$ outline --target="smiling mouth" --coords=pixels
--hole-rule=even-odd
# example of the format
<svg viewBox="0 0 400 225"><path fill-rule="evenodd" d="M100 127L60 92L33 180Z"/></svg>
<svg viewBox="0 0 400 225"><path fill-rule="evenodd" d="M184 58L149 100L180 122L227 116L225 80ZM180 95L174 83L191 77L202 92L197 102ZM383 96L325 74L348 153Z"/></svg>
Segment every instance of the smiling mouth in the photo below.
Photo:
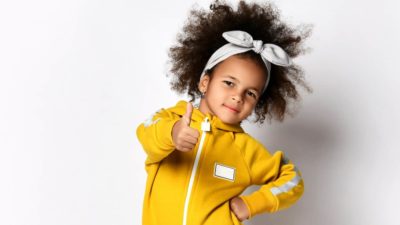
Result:
<svg viewBox="0 0 400 225"><path fill-rule="evenodd" d="M233 112L238 113L239 113L239 110L236 109L228 106L226 105L224 105L226 108Z"/></svg>

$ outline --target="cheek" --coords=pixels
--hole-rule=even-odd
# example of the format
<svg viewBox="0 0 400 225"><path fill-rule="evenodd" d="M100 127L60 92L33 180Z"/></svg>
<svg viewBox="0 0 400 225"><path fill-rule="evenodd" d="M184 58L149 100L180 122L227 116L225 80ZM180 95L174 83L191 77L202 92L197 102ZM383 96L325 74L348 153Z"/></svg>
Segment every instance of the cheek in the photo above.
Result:
<svg viewBox="0 0 400 225"><path fill-rule="evenodd" d="M226 92L220 89L215 88L211 88L209 92L210 96L215 99L223 98L226 94Z"/></svg>
<svg viewBox="0 0 400 225"><path fill-rule="evenodd" d="M256 104L256 100L255 102L249 103L247 107L248 113L249 114L250 114L254 111Z"/></svg>
<svg viewBox="0 0 400 225"><path fill-rule="evenodd" d="M246 100L248 107L254 108L255 107L257 103L257 99L254 99L256 98L250 96L246 96Z"/></svg>

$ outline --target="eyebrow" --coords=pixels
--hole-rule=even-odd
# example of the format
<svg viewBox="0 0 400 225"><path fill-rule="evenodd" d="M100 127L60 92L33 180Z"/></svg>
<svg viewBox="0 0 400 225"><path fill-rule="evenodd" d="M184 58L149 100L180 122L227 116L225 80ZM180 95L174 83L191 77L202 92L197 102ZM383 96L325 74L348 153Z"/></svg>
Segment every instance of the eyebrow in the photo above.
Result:
<svg viewBox="0 0 400 225"><path fill-rule="evenodd" d="M236 78L230 75L224 75L224 77L227 77L232 79L238 82L239 83L241 82ZM261 92L256 89L258 88L252 87L248 88L251 89L257 92L258 95L259 93Z"/></svg>

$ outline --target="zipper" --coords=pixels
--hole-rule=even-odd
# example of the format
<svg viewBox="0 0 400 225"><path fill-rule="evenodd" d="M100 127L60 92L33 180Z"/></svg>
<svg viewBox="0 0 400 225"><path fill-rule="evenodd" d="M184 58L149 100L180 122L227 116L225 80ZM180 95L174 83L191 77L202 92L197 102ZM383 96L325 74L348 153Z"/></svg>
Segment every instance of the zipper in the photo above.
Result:
<svg viewBox="0 0 400 225"><path fill-rule="evenodd" d="M183 225L187 225L187 217L189 202L193 186L194 180L196 174L200 156L203 148L203 144L206 136L206 132L210 132L210 125L208 117L206 117L203 121L201 125L202 134L199 146L194 162L194 164L192 169L187 192L184 206L183 223Z"/></svg>

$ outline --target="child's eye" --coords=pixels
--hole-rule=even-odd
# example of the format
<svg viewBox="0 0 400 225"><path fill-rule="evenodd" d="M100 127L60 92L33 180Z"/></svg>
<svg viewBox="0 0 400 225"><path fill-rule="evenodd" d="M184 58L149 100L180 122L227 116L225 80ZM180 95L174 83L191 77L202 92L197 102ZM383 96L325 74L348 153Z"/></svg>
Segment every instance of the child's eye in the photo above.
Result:
<svg viewBox="0 0 400 225"><path fill-rule="evenodd" d="M254 92L249 91L248 94L250 96L254 98L258 97L257 96Z"/></svg>
<svg viewBox="0 0 400 225"><path fill-rule="evenodd" d="M235 85L234 84L234 83L230 81L225 80L223 81L226 85L231 86Z"/></svg>

